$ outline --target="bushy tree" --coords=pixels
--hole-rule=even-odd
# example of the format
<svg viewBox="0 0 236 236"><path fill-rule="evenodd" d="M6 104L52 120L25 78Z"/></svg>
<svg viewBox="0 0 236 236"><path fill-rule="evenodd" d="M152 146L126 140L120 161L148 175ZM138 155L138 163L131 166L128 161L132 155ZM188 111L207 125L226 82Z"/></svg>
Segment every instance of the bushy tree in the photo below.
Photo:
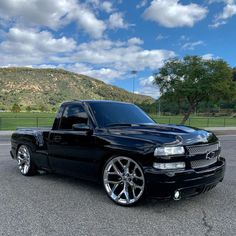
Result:
<svg viewBox="0 0 236 236"><path fill-rule="evenodd" d="M14 103L11 109L11 112L18 113L22 110L21 109L19 105L15 103L15 105Z"/></svg>
<svg viewBox="0 0 236 236"><path fill-rule="evenodd" d="M27 112L31 112L32 108L29 106L27 106L26 109Z"/></svg>
<svg viewBox="0 0 236 236"><path fill-rule="evenodd" d="M186 113L183 118L181 123L184 124L188 119L190 115L195 109L200 102L205 101L212 101L216 102L222 99L229 99L233 98L236 94L236 88L235 83L232 79L232 70L225 61L221 60L206 60L201 57L197 56L187 56L182 59L178 59L176 58L166 62L162 68L160 69L159 73L155 74L155 81L154 83L158 85L162 94L166 97L176 101L184 101L188 104L188 108Z"/></svg>
<svg viewBox="0 0 236 236"><path fill-rule="evenodd" d="M233 81L236 81L236 67L234 67L233 70Z"/></svg>
<svg viewBox="0 0 236 236"><path fill-rule="evenodd" d="M40 105L39 108L40 111L43 112L47 111L47 107L43 105Z"/></svg>

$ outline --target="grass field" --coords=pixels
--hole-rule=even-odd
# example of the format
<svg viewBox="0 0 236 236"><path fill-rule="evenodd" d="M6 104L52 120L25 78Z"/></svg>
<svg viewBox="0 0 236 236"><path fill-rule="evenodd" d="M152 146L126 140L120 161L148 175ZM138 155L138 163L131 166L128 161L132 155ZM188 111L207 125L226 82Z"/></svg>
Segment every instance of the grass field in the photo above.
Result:
<svg viewBox="0 0 236 236"><path fill-rule="evenodd" d="M193 116L189 118L189 120L184 124L190 126L203 128L204 127L236 127L236 118L226 117L203 117ZM163 116L159 117L151 115L151 116L156 122L166 124L180 124L181 120L182 120L182 116Z"/></svg>
<svg viewBox="0 0 236 236"><path fill-rule="evenodd" d="M51 127L53 123L55 115L55 113L37 113L23 112L19 113L1 112L0 115L0 130L14 130L18 127Z"/></svg>
<svg viewBox="0 0 236 236"><path fill-rule="evenodd" d="M14 130L18 127L51 127L53 123L54 119L55 113L35 113L23 112L19 113L1 112L0 115L0 130ZM236 127L236 118L226 117L202 117L192 116L186 123L186 125L197 127L225 127L223 126L230 127ZM163 124L179 124L183 116L164 116L158 117L152 114L150 116L157 122Z"/></svg>

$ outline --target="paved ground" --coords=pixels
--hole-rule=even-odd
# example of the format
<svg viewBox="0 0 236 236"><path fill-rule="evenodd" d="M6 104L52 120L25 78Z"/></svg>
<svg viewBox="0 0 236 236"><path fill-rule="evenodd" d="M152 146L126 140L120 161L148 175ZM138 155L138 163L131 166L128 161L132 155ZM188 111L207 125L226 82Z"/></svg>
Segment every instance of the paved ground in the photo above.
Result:
<svg viewBox="0 0 236 236"><path fill-rule="evenodd" d="M236 227L236 136L222 136L223 155L227 158L227 169L224 182L220 184L212 191L191 199L178 201L179 202L171 201L162 202L149 199L137 207L129 208L120 207L112 203L103 192L102 188L92 183L52 174L44 174L33 177L23 177L17 169L15 161L11 160L9 153L9 142L7 138L0 137L0 235L26 235L48 235L52 236L57 235L128 235L216 235L235 235Z"/></svg>
<svg viewBox="0 0 236 236"><path fill-rule="evenodd" d="M209 130L210 130L214 132L215 134L220 135L236 135L236 127L209 127L204 129Z"/></svg>

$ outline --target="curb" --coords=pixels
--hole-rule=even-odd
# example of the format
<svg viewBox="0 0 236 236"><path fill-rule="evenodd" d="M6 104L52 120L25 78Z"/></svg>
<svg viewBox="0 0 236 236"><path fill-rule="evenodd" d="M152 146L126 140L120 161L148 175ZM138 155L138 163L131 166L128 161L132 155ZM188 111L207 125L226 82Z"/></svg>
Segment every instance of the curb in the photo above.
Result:
<svg viewBox="0 0 236 236"><path fill-rule="evenodd" d="M0 131L0 136L11 136L14 131Z"/></svg>
<svg viewBox="0 0 236 236"><path fill-rule="evenodd" d="M236 127L209 127L205 128L205 129L213 132L214 134L219 135L236 135Z"/></svg>
<svg viewBox="0 0 236 236"><path fill-rule="evenodd" d="M223 135L221 136L226 135L230 135L228 136L232 135L236 135L236 130L227 130L225 131L219 130L217 131L213 131L214 134L219 135Z"/></svg>

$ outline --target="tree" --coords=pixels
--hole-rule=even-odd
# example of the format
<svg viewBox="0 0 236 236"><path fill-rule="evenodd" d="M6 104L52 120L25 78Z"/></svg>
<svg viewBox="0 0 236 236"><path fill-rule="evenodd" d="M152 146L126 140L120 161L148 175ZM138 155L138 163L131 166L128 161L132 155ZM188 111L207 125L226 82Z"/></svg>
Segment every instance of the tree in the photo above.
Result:
<svg viewBox="0 0 236 236"><path fill-rule="evenodd" d="M39 108L40 111L43 112L47 111L47 110L46 106L42 105L40 105Z"/></svg>
<svg viewBox="0 0 236 236"><path fill-rule="evenodd" d="M15 103L15 105L14 103L11 109L12 112L17 113L21 111L21 109L19 105Z"/></svg>
<svg viewBox="0 0 236 236"><path fill-rule="evenodd" d="M26 109L27 112L31 112L32 108L29 106L27 106Z"/></svg>
<svg viewBox="0 0 236 236"><path fill-rule="evenodd" d="M232 79L232 70L225 61L221 60L206 60L201 57L197 56L185 56L182 60L176 58L166 62L159 72L154 75L155 79L154 83L158 85L162 94L167 98L177 101L181 100L186 101L188 106L187 110L180 124L184 124L188 119L190 115L195 109L200 102L205 101L212 101L216 102L222 99L231 99L236 93L236 88L235 84Z"/></svg>
<svg viewBox="0 0 236 236"><path fill-rule="evenodd" d="M233 81L236 81L236 67L234 67L233 70Z"/></svg>

